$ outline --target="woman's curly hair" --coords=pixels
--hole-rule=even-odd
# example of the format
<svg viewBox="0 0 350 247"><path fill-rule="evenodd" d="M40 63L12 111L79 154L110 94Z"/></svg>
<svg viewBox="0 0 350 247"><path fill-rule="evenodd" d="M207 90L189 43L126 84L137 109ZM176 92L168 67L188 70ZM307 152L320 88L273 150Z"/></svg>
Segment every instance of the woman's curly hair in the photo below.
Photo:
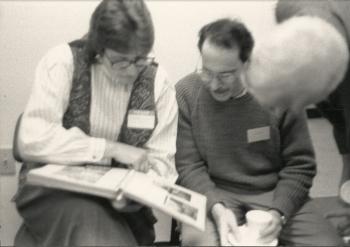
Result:
<svg viewBox="0 0 350 247"><path fill-rule="evenodd" d="M103 0L97 7L92 15L90 22L90 28L87 37L87 52L88 60L93 63L98 54L102 55L105 49L109 48L121 53L128 53L137 47L139 49L147 53L152 49L154 41L154 30L151 16L145 3L141 0Z"/></svg>

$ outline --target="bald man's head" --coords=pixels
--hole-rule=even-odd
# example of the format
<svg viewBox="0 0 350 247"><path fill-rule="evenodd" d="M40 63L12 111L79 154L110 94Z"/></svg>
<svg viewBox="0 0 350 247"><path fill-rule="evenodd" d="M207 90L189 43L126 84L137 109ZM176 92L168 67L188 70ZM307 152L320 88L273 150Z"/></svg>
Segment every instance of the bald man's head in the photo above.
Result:
<svg viewBox="0 0 350 247"><path fill-rule="evenodd" d="M247 82L250 90L263 104L270 105L282 105L296 109L300 109L309 104L317 102L325 98L328 94L334 90L343 78L347 69L349 53L345 40L341 34L329 23L319 18L315 17L301 16L303 17L294 17L276 26L273 31L258 42L256 47L253 51L252 58L247 74Z"/></svg>

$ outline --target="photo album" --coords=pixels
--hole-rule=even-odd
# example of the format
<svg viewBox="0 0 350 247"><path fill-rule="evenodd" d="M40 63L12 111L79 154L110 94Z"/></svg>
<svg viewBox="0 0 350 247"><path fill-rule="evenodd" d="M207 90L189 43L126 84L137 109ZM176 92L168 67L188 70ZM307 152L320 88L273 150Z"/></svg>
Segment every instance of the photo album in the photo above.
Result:
<svg viewBox="0 0 350 247"><path fill-rule="evenodd" d="M165 213L186 224L188 224L204 232L206 215L206 197L203 195L180 186L168 182L160 178L157 179L146 174L130 169L119 168L106 166L89 165L79 166L69 166L49 164L42 167L33 169L28 173L27 180L30 184L71 191L73 192L84 193L107 198L113 200L122 192L126 197L144 205L151 207Z"/></svg>

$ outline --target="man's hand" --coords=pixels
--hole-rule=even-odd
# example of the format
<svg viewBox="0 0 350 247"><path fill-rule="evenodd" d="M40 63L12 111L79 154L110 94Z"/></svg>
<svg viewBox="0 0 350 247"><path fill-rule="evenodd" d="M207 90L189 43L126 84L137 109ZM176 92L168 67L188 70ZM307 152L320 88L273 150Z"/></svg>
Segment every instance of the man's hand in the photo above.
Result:
<svg viewBox="0 0 350 247"><path fill-rule="evenodd" d="M335 219L340 222L339 223L337 227L337 229L340 235L343 236L349 236L350 234L350 208L342 208L327 214L326 217L328 219L333 220L331 219Z"/></svg>
<svg viewBox="0 0 350 247"><path fill-rule="evenodd" d="M261 231L260 236L263 241L267 243L269 243L271 242L279 236L280 232L282 229L282 221L281 214L276 210L272 209L268 211L272 216L272 219L270 223L266 228Z"/></svg>
<svg viewBox="0 0 350 247"><path fill-rule="evenodd" d="M240 236L236 218L232 210L226 208L223 204L219 203L218 203L213 206L211 212L219 233L220 243L221 246L231 246L231 245L228 240L228 236L229 234L233 234L233 235L238 242L240 241Z"/></svg>
<svg viewBox="0 0 350 247"><path fill-rule="evenodd" d="M327 214L326 217L332 221L333 220L337 222L335 225L337 225L337 229L340 235L343 236L350 236L350 180L347 180L347 181L343 183L340 189L340 198L339 198L343 207L334 210Z"/></svg>

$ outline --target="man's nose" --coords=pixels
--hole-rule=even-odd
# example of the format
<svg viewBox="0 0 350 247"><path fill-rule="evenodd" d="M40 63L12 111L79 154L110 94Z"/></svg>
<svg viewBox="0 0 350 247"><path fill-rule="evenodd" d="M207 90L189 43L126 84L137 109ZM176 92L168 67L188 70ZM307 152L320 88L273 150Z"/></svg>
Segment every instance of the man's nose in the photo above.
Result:
<svg viewBox="0 0 350 247"><path fill-rule="evenodd" d="M210 84L210 86L211 90L215 91L216 90L219 88L220 88L220 84L221 84L219 80L218 80L216 76L212 79L212 80Z"/></svg>

